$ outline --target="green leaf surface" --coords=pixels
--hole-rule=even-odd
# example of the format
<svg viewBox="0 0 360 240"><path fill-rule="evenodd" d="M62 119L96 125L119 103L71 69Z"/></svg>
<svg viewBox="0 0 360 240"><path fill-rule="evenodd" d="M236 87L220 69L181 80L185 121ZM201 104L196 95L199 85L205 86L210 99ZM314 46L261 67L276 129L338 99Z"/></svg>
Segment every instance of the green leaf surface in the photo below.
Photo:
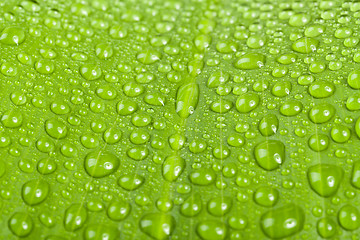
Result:
<svg viewBox="0 0 360 240"><path fill-rule="evenodd" d="M326 239L358 239L360 235L360 160L360 67L360 3L355 1L327 0L310 1L176 0L2 0L0 7L0 240L151 240Z"/></svg>

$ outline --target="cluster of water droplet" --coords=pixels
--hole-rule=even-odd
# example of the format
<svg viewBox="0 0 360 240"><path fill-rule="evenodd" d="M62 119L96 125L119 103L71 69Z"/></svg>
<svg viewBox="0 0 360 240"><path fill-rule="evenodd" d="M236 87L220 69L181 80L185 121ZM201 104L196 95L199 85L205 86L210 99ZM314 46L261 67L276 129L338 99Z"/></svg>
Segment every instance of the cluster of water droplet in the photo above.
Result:
<svg viewBox="0 0 360 240"><path fill-rule="evenodd" d="M360 71L356 69L360 59L358 26L360 22L360 3L337 1L297 2L259 1L119 1L54 1L39 3L33 0L11 1L0 2L0 48L3 56L0 61L0 123L0 203L3 218L0 239L43 239L50 240L73 239L205 239L253 239L297 237L304 239L324 238L355 239L360 228L357 191L360 187L359 139L360 135Z"/></svg>

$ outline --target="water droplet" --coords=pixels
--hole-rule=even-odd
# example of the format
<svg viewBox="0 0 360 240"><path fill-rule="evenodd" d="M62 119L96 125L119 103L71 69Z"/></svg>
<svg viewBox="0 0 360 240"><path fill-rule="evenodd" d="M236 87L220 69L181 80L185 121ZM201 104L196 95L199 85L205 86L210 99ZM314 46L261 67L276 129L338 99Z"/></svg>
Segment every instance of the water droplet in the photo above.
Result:
<svg viewBox="0 0 360 240"><path fill-rule="evenodd" d="M159 198L156 202L156 205L159 210L165 213L170 211L173 207L173 202L170 198L164 197Z"/></svg>
<svg viewBox="0 0 360 240"><path fill-rule="evenodd" d="M347 98L346 105L347 109L351 111L355 111L360 110L360 94L356 93L352 95L351 95Z"/></svg>
<svg viewBox="0 0 360 240"><path fill-rule="evenodd" d="M83 78L90 81L99 79L100 78L102 74L102 70L101 69L98 65L92 64L85 64L80 67L80 74L81 74Z"/></svg>
<svg viewBox="0 0 360 240"><path fill-rule="evenodd" d="M161 54L155 50L146 50L139 52L137 55L137 60L142 63L145 64L152 64L160 60L161 58Z"/></svg>
<svg viewBox="0 0 360 240"><path fill-rule="evenodd" d="M65 212L64 219L64 226L66 230L72 232L82 228L86 221L88 216L86 209L80 204L73 204L67 208Z"/></svg>
<svg viewBox="0 0 360 240"><path fill-rule="evenodd" d="M280 112L282 115L290 117L291 116L295 116L299 114L302 111L303 107L302 103L300 101L294 100L286 100L280 107Z"/></svg>
<svg viewBox="0 0 360 240"><path fill-rule="evenodd" d="M308 143L310 148L315 151L318 152L323 151L327 149L329 145L329 138L327 135L321 134L313 134L309 139Z"/></svg>
<svg viewBox="0 0 360 240"><path fill-rule="evenodd" d="M351 231L358 229L360 225L359 219L360 217L360 213L358 209L352 205L348 204L344 205L339 211L338 216L338 220L341 226L342 227L346 230Z"/></svg>
<svg viewBox="0 0 360 240"><path fill-rule="evenodd" d="M25 32L22 28L13 26L11 27L5 27L0 36L0 42L4 44L11 45L18 45L24 42L25 38Z"/></svg>
<svg viewBox="0 0 360 240"><path fill-rule="evenodd" d="M278 82L273 86L272 90L272 94L277 97L284 97L289 95L292 89L292 86L290 82L288 81L280 81L282 82Z"/></svg>
<svg viewBox="0 0 360 240"><path fill-rule="evenodd" d="M260 221L261 227L265 235L271 238L277 238L275 239L289 237L302 230L304 225L305 217L303 210L299 207L293 204L289 204L291 205L286 205L282 207L270 210L264 214L262 216Z"/></svg>
<svg viewBox="0 0 360 240"><path fill-rule="evenodd" d="M51 111L55 113L55 114L62 115L69 113L71 110L69 105L63 100L58 99L51 103L50 107Z"/></svg>
<svg viewBox="0 0 360 240"><path fill-rule="evenodd" d="M115 144L119 142L121 138L122 134L121 130L120 130L117 128L113 127L108 129L104 132L103 137L104 141L108 144Z"/></svg>
<svg viewBox="0 0 360 240"><path fill-rule="evenodd" d="M204 186L209 185L215 182L216 178L216 173L211 169L197 169L192 171L189 177L191 182L196 185Z"/></svg>
<svg viewBox="0 0 360 240"><path fill-rule="evenodd" d="M122 39L126 37L127 37L128 33L128 29L127 31L126 27L119 25L115 25L111 26L109 30L109 34L112 38L117 39Z"/></svg>
<svg viewBox="0 0 360 240"><path fill-rule="evenodd" d="M149 152L148 148L147 148L143 146L136 146L132 148L131 148L127 151L127 155L134 160L139 161L143 160L148 156Z"/></svg>
<svg viewBox="0 0 360 240"><path fill-rule="evenodd" d="M314 106L309 112L309 117L311 121L318 124L328 122L335 114L335 109L331 104L327 103L322 103Z"/></svg>
<svg viewBox="0 0 360 240"><path fill-rule="evenodd" d="M96 89L96 94L101 98L105 100L112 100L116 98L117 94L117 92L115 88L114 88L110 85L102 85Z"/></svg>
<svg viewBox="0 0 360 240"><path fill-rule="evenodd" d="M246 42L247 46L253 49L258 49L264 46L266 42L266 37L261 35L253 35L249 37Z"/></svg>
<svg viewBox="0 0 360 240"><path fill-rule="evenodd" d="M215 239L222 240L226 239L227 234L228 230L225 224L219 221L215 220L204 220L200 222L199 223L196 228L197 233L202 239L207 240L211 240Z"/></svg>
<svg viewBox="0 0 360 240"><path fill-rule="evenodd" d="M140 221L140 229L145 233L151 237L157 240L161 240L169 238L172 234L175 228L175 226L176 222L174 217L173 216L161 213L151 213L142 217Z"/></svg>
<svg viewBox="0 0 360 240"><path fill-rule="evenodd" d="M39 49L41 50L39 51L42 56L43 57L47 59L53 59L57 57L57 53L52 49L50 48L41 48L43 49Z"/></svg>
<svg viewBox="0 0 360 240"><path fill-rule="evenodd" d="M201 73L204 65L204 62L201 60L199 60L195 59L197 60L193 60L189 62L188 63L188 72L190 76L195 77Z"/></svg>
<svg viewBox="0 0 360 240"><path fill-rule="evenodd" d="M254 195L254 201L258 204L265 207L270 207L274 206L277 202L279 198L279 193L277 189L270 187L261 187L257 189Z"/></svg>
<svg viewBox="0 0 360 240"><path fill-rule="evenodd" d="M123 220L129 215L131 210L131 206L128 202L120 200L121 201L114 201L110 203L108 208L107 210L107 214L110 219L114 221L119 221Z"/></svg>
<svg viewBox="0 0 360 240"><path fill-rule="evenodd" d="M43 158L38 162L37 167L38 172L44 175L50 174L54 172L57 168L57 166L54 160L49 158Z"/></svg>
<svg viewBox="0 0 360 240"><path fill-rule="evenodd" d="M316 51L317 48L319 44L319 41L313 38L304 37L297 40L292 44L292 49L297 52L305 54L309 54L310 53Z"/></svg>
<svg viewBox="0 0 360 240"><path fill-rule="evenodd" d="M37 149L41 152L47 153L51 152L55 149L55 145L51 139L47 137L42 137L37 140L36 145Z"/></svg>
<svg viewBox="0 0 360 240"><path fill-rule="evenodd" d="M226 113L230 111L233 106L233 103L230 101L225 99L221 99L213 102L212 103L210 106L210 109L215 112L218 113Z"/></svg>
<svg viewBox="0 0 360 240"><path fill-rule="evenodd" d="M284 54L278 57L277 60L279 63L287 65L295 62L297 59L298 58L296 54L292 53L286 53L288 54Z"/></svg>
<svg viewBox="0 0 360 240"><path fill-rule="evenodd" d="M70 143L65 143L61 146L60 150L62 154L66 157L70 158L75 157L78 155L78 151L76 146Z"/></svg>
<svg viewBox="0 0 360 240"><path fill-rule="evenodd" d="M30 215L26 213L20 212L15 212L11 217L8 222L9 228L13 234L17 236L18 237L25 237L27 236L33 231L34 225L33 221Z"/></svg>
<svg viewBox="0 0 360 240"><path fill-rule="evenodd" d="M267 140L260 143L256 146L254 150L255 158L260 167L264 168L266 170L271 171L277 169L284 162L285 158L285 145L281 142L277 140Z"/></svg>
<svg viewBox="0 0 360 240"><path fill-rule="evenodd" d="M305 13L299 13L291 16L289 20L289 25L295 27L300 27L304 26L310 22L311 20L311 15L309 15Z"/></svg>
<svg viewBox="0 0 360 240"><path fill-rule="evenodd" d="M43 60L40 60L35 63L35 67L36 71L42 74L50 74L54 72L55 68L55 66L53 62L50 61L52 60L41 59Z"/></svg>
<svg viewBox="0 0 360 240"><path fill-rule="evenodd" d="M349 85L351 87L355 89L360 89L360 71L358 70L355 70L351 71L348 75L347 82Z"/></svg>
<svg viewBox="0 0 360 240"><path fill-rule="evenodd" d="M107 176L116 172L120 165L120 161L116 156L111 153L102 151L94 151L90 153L85 157L85 164L84 162L86 172L91 176L97 178L101 178Z"/></svg>
<svg viewBox="0 0 360 240"><path fill-rule="evenodd" d="M166 158L163 164L162 169L163 176L166 180L171 182L176 181L176 179L180 176L183 171L185 167L185 161L183 158L173 155L175 156L170 156Z"/></svg>
<svg viewBox="0 0 360 240"><path fill-rule="evenodd" d="M34 179L27 182L23 185L22 190L22 197L25 203L32 206L32 205L36 205L42 203L47 197L49 193L50 187L48 183L46 182L47 181Z"/></svg>
<svg viewBox="0 0 360 240"><path fill-rule="evenodd" d="M313 82L309 87L309 94L314 97L317 98L325 98L329 97L333 95L335 91L335 86L333 83L325 81L315 81L317 82Z"/></svg>
<svg viewBox="0 0 360 240"><path fill-rule="evenodd" d="M278 130L279 126L279 122L275 114L269 114L265 116L264 116L260 122L258 127L261 134L266 137L274 135Z"/></svg>
<svg viewBox="0 0 360 240"><path fill-rule="evenodd" d="M29 0L30 1L23 1L19 4L27 11L32 12L39 12L41 9L40 5L37 2Z"/></svg>
<svg viewBox="0 0 360 240"><path fill-rule="evenodd" d="M142 94L145 90L144 86L143 86L136 82L127 82L127 83L123 85L123 90L125 95L129 97L136 97Z"/></svg>
<svg viewBox="0 0 360 240"><path fill-rule="evenodd" d="M101 44L97 44L95 48L95 52L96 56L100 59L108 59L112 57L113 55L113 49L111 45L104 43L99 43Z"/></svg>
<svg viewBox="0 0 360 240"><path fill-rule="evenodd" d="M209 47L212 41L212 40L211 36L207 35L200 35L196 36L194 40L195 46L196 46L198 50L203 51Z"/></svg>
<svg viewBox="0 0 360 240"><path fill-rule="evenodd" d="M347 142L350 138L351 134L350 130L347 126L341 125L338 124L333 127L332 128L330 134L331 132L331 137L335 142L339 143L343 143Z"/></svg>
<svg viewBox="0 0 360 240"><path fill-rule="evenodd" d="M229 218L228 223L230 227L234 229L241 230L245 229L248 223L248 220L246 216L241 216L242 215L238 216L233 216Z"/></svg>
<svg viewBox="0 0 360 240"><path fill-rule="evenodd" d="M241 113L247 113L253 110L259 105L260 101L258 94L252 92L248 92L248 93L243 94L238 97L236 102L236 106L237 110Z"/></svg>
<svg viewBox="0 0 360 240"><path fill-rule="evenodd" d="M84 239L87 240L93 240L102 239L111 240L115 240L119 238L120 233L117 228L111 225L97 224L93 224L87 226L84 231Z"/></svg>
<svg viewBox="0 0 360 240"><path fill-rule="evenodd" d="M201 139L194 139L189 145L189 150L193 153L200 153L206 150L207 148L207 144L205 140L200 138Z"/></svg>
<svg viewBox="0 0 360 240"><path fill-rule="evenodd" d="M201 212L202 208L202 202L199 194L194 194L187 198L182 204L180 210L181 214L187 217L193 217L197 215Z"/></svg>
<svg viewBox="0 0 360 240"><path fill-rule="evenodd" d="M207 209L209 213L215 216L219 217L229 213L232 207L232 201L230 197L222 196L221 197L217 197L210 199L207 205Z"/></svg>
<svg viewBox="0 0 360 240"><path fill-rule="evenodd" d="M54 218L47 212L43 212L39 215L39 219L41 223L45 226L49 228L51 228L55 226Z"/></svg>
<svg viewBox="0 0 360 240"><path fill-rule="evenodd" d="M13 109L5 112L4 113L2 116L1 121L4 126L8 128L16 128L21 126L23 122L23 114L15 109Z"/></svg>
<svg viewBox="0 0 360 240"><path fill-rule="evenodd" d="M318 164L313 166L308 169L308 177L309 183L312 189L318 194L323 197L329 197L334 195L337 191L339 187L343 177L343 170L336 166L328 164Z"/></svg>
<svg viewBox="0 0 360 240"><path fill-rule="evenodd" d="M98 147L100 143L99 139L97 135L95 135L88 133L89 134L85 134L80 137L81 144L85 147L89 149L92 149Z"/></svg>
<svg viewBox="0 0 360 240"><path fill-rule="evenodd" d="M56 139L61 139L66 137L68 132L67 128L65 124L55 119L50 119L45 121L45 129L49 136L50 136Z"/></svg>
<svg viewBox="0 0 360 240"><path fill-rule="evenodd" d="M156 78L154 74L147 72L143 73L140 73L136 75L136 82L144 84L149 83L155 80L155 78Z"/></svg>
<svg viewBox="0 0 360 240"><path fill-rule="evenodd" d="M251 70L260 68L264 66L266 61L266 60L265 56L259 53L247 53L238 59L234 64L235 67L239 69L246 70Z"/></svg>
<svg viewBox="0 0 360 240"><path fill-rule="evenodd" d="M117 105L117 110L118 114L124 116L129 115L137 111L138 109L138 104L136 102L129 99L119 101Z"/></svg>
<svg viewBox="0 0 360 240"><path fill-rule="evenodd" d="M165 106L166 102L166 98L161 93L157 92L153 92L153 93L146 94L144 98L144 101L148 104L155 106Z"/></svg>
<svg viewBox="0 0 360 240"><path fill-rule="evenodd" d="M130 174L125 174L119 177L118 182L119 186L120 186L126 190L131 191L137 189L144 183L145 179L144 177L138 174L132 174L128 173Z"/></svg>
<svg viewBox="0 0 360 240"><path fill-rule="evenodd" d="M18 106L22 105L26 103L27 99L26 95L21 91L15 91L10 94L10 98L13 103Z"/></svg>
<svg viewBox="0 0 360 240"><path fill-rule="evenodd" d="M186 140L185 136L184 136L180 134L174 134L170 136L169 137L169 141L170 147L174 150L181 150L179 149L183 148L184 144L185 144Z"/></svg>
<svg viewBox="0 0 360 240"><path fill-rule="evenodd" d="M334 236L336 232L336 224L331 218L327 217L320 219L317 223L317 231L319 235L323 238L330 238Z"/></svg>
<svg viewBox="0 0 360 240"><path fill-rule="evenodd" d="M199 99L200 92L199 85L195 83L189 83L181 86L179 88L177 92L176 99L176 111L180 117L184 118L188 118L191 114L193 114L197 106Z"/></svg>
<svg viewBox="0 0 360 240"><path fill-rule="evenodd" d="M198 22L197 26L198 30L202 33L205 34L207 34L211 32L215 29L216 25L216 22L210 19L202 19Z"/></svg>

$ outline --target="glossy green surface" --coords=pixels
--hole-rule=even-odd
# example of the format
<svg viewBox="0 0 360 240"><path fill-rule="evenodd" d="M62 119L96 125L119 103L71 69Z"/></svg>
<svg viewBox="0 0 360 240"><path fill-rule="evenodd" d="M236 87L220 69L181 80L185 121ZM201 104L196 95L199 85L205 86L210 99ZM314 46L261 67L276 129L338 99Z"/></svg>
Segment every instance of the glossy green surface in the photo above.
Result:
<svg viewBox="0 0 360 240"><path fill-rule="evenodd" d="M360 37L360 3L353 1L327 0L312 1L168 0L51 0L2 0L0 4L0 214L0 240L155 240L322 239L359 239L360 143Z"/></svg>

